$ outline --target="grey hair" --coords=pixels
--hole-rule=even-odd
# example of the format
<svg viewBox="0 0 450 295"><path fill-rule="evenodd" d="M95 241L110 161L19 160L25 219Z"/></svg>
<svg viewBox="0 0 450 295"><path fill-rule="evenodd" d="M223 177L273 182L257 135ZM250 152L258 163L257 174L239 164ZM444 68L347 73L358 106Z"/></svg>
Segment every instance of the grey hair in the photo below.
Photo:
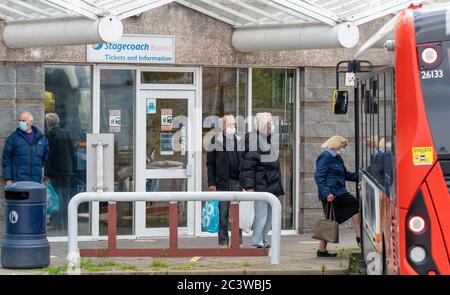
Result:
<svg viewBox="0 0 450 295"><path fill-rule="evenodd" d="M255 124L257 129L260 130L265 127L266 127L269 122L273 124L273 121L271 113L265 112L261 112L263 113L257 113L255 117Z"/></svg>
<svg viewBox="0 0 450 295"><path fill-rule="evenodd" d="M59 116L55 113L47 113L45 117L47 124L48 127L50 128L57 127L59 124Z"/></svg>
<svg viewBox="0 0 450 295"><path fill-rule="evenodd" d="M25 114L25 116L26 114L28 118L32 123L33 121L33 114L32 116L31 112L27 111L23 111L25 112L20 113L20 116Z"/></svg>

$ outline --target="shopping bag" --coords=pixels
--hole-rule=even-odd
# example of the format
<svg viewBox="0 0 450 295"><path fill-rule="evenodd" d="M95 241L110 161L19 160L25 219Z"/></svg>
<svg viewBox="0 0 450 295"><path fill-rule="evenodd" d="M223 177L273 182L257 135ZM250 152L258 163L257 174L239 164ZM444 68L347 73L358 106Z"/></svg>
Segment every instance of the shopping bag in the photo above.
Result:
<svg viewBox="0 0 450 295"><path fill-rule="evenodd" d="M325 210L326 212L325 216L317 222L312 238L332 243L339 243L339 224L335 221L335 217L333 203L329 202L327 205Z"/></svg>
<svg viewBox="0 0 450 295"><path fill-rule="evenodd" d="M206 201L202 209L202 227L204 231L212 233L217 233L219 230L219 202L217 201Z"/></svg>
<svg viewBox="0 0 450 295"><path fill-rule="evenodd" d="M56 192L50 182L45 182L45 185L47 189L47 213L50 214L58 212L60 209L59 202L59 198Z"/></svg>
<svg viewBox="0 0 450 295"><path fill-rule="evenodd" d="M254 201L242 201L240 202L239 203L239 226L243 231L247 233L251 231L255 215L254 212Z"/></svg>

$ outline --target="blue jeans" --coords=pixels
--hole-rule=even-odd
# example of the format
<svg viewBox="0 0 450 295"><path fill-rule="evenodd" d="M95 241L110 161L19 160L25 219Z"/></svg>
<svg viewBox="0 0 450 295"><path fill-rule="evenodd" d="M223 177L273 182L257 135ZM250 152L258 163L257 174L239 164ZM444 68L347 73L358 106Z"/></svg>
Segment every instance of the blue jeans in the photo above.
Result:
<svg viewBox="0 0 450 295"><path fill-rule="evenodd" d="M268 243L267 239L267 235L271 229L272 221L272 214L271 207L268 203L260 201L255 201L254 208L255 213L255 217L253 225L253 232L252 236L253 244L262 246L266 243Z"/></svg>

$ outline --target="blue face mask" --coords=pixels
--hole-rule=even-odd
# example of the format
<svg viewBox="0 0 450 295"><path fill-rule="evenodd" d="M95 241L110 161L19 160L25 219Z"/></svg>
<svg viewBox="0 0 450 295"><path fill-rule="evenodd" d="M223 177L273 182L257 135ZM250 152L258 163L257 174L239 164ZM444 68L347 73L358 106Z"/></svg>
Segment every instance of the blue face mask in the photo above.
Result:
<svg viewBox="0 0 450 295"><path fill-rule="evenodd" d="M19 124L19 129L23 131L26 131L28 128L28 126L26 122L20 121Z"/></svg>

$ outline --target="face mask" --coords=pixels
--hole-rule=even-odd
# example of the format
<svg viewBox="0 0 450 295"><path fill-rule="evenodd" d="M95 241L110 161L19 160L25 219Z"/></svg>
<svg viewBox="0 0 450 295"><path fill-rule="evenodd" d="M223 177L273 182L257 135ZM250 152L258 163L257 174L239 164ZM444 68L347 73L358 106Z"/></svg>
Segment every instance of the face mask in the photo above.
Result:
<svg viewBox="0 0 450 295"><path fill-rule="evenodd" d="M226 131L228 135L232 135L236 133L236 128L232 127L228 127L227 129L226 127Z"/></svg>
<svg viewBox="0 0 450 295"><path fill-rule="evenodd" d="M342 155L345 153L345 148L342 148L336 152L337 154Z"/></svg>
<svg viewBox="0 0 450 295"><path fill-rule="evenodd" d="M19 121L19 129L23 131L26 131L28 128L28 126L26 122L21 121L20 123Z"/></svg>

